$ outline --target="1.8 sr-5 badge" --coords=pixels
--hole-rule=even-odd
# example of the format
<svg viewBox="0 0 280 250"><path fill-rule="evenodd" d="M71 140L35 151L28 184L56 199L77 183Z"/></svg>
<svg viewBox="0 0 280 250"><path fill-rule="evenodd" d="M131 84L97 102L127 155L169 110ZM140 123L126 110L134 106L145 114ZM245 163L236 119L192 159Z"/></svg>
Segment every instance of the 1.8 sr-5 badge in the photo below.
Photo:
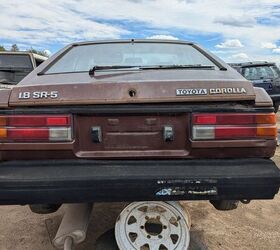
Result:
<svg viewBox="0 0 280 250"><path fill-rule="evenodd" d="M36 99L45 99L49 98L53 99L58 98L58 91L35 91L33 92L19 92L18 99L31 99L29 98Z"/></svg>

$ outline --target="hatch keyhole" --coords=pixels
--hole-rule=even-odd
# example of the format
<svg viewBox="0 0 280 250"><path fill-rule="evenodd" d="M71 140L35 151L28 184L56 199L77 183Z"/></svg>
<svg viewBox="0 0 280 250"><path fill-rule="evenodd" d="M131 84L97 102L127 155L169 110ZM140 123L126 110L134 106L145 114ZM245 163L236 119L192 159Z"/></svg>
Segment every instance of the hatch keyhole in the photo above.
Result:
<svg viewBox="0 0 280 250"><path fill-rule="evenodd" d="M136 90L132 89L128 91L129 96L131 97L135 97L136 95Z"/></svg>

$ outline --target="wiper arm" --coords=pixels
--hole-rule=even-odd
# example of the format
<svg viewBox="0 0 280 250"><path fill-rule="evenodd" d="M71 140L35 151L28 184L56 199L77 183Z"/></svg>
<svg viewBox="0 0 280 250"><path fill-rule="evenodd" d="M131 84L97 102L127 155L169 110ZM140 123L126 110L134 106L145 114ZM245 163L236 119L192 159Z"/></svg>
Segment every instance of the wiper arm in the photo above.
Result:
<svg viewBox="0 0 280 250"><path fill-rule="evenodd" d="M147 69L214 69L214 66L210 65L193 64L187 65L180 65L175 64L173 65L163 65L147 66L143 66L139 68L144 70Z"/></svg>
<svg viewBox="0 0 280 250"><path fill-rule="evenodd" d="M195 64L185 65L178 65L174 64L176 65L167 65L149 66L144 66L139 68L142 69L214 69L215 67L216 66L208 65ZM220 65L219 69L223 71L225 71L228 69Z"/></svg>
<svg viewBox="0 0 280 250"><path fill-rule="evenodd" d="M132 66L118 65L106 66L108 65L104 66L100 66L96 65L97 66L93 66L89 71L89 75L94 76L95 72L95 71L100 70L109 70L113 69L111 70L118 69L125 69L134 68L139 69L142 67L140 66Z"/></svg>
<svg viewBox="0 0 280 250"><path fill-rule="evenodd" d="M94 76L96 70L105 70L124 69L132 69L143 70L147 70L174 69L214 69L214 66L210 65L203 65L199 64L189 65L179 65L173 64L175 65L155 65L147 66L127 65L121 65L103 66L99 66L97 65L92 67L89 71L89 75Z"/></svg>

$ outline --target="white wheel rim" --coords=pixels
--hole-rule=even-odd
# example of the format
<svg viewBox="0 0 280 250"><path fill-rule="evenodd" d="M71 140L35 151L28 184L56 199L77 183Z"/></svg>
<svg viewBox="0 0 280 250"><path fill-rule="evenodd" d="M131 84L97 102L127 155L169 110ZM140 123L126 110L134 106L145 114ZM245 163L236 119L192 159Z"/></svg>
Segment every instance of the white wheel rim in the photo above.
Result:
<svg viewBox="0 0 280 250"><path fill-rule="evenodd" d="M184 250L188 248L190 239L189 229L190 227L190 222L188 214L183 209L178 202L160 202L153 201L149 202L135 202L128 205L121 213L115 225L115 234L117 243L120 250L134 249L135 250Z"/></svg>

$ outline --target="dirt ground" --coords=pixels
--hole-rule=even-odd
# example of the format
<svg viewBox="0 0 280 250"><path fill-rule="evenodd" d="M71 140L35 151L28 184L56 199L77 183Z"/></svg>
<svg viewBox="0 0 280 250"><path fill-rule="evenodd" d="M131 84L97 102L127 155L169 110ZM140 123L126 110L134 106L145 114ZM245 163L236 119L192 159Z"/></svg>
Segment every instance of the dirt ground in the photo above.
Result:
<svg viewBox="0 0 280 250"><path fill-rule="evenodd" d="M207 202L183 202L184 206L187 207L191 215L192 222L191 235L191 244L190 249L194 250L226 249L266 249L273 250L280 249L280 194L277 194L274 200L262 201L253 201L247 205L241 204L236 210L225 212L217 211ZM62 207L58 212L48 215L38 215L31 212L27 206L0 206L0 250L53 250L52 241L61 220L65 207ZM94 250L93 247L95 240L98 236L113 226L117 216L125 204L119 203L95 204L88 232L87 239L84 243L76 247L77 250ZM280 149L278 148L274 159L280 167Z"/></svg>

